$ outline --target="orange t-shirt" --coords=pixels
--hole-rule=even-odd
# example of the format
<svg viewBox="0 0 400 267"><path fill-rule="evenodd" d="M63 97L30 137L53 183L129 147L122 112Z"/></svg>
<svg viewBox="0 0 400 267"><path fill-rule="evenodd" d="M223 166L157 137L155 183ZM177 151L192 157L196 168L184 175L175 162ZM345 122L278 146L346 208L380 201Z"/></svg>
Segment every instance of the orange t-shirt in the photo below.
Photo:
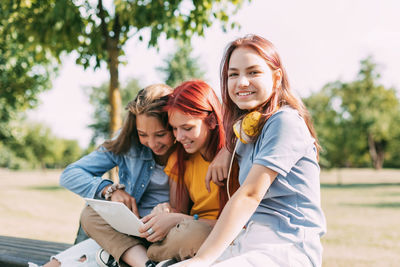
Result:
<svg viewBox="0 0 400 267"><path fill-rule="evenodd" d="M190 213L190 215L198 214L199 218L208 219L217 219L219 208L219 199L218 186L211 182L210 184L211 192L209 193L206 188L205 181L205 177L210 163L204 160L199 152L189 156L189 159L185 161L186 167L184 177L184 183L189 193L190 198L193 203ZM177 160L177 153L172 153L164 170L165 173L171 178L176 181L178 180L177 170L172 170Z"/></svg>

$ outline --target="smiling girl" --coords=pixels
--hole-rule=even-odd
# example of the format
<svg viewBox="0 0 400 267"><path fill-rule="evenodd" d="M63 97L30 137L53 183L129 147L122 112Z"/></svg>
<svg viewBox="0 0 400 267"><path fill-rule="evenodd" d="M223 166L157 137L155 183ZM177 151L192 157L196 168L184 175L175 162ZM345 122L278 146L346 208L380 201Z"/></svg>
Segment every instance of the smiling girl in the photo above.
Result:
<svg viewBox="0 0 400 267"><path fill-rule="evenodd" d="M201 244L208 235L227 199L225 188L211 184L210 193L206 188L205 178L210 163L225 144L225 136L222 122L221 105L213 90L207 83L198 80L185 82L178 86L170 96L166 108L168 112L169 122L178 143L175 153L171 155L164 170L175 183L171 183L176 199L171 195L171 203L176 203L175 207L171 207L163 205L167 212L163 214L151 214L142 219L146 223L143 232L150 228L157 232L163 232L170 229L173 224L175 227L162 243L152 245L147 252L150 258L157 261L170 257L180 260L194 256ZM209 225L200 237L198 232L190 232L191 223L197 220L196 224L200 223ZM182 230L182 221L185 221L186 230ZM191 253L181 253L187 250Z"/></svg>
<svg viewBox="0 0 400 267"><path fill-rule="evenodd" d="M322 258L322 247L319 239L326 231L325 219L320 204L320 193L317 139L307 111L302 102L293 95L289 85L287 75L276 49L268 40L256 35L249 35L234 41L228 45L221 64L221 86L224 109L224 118L228 149L237 153L240 168L239 177L240 187L227 203L214 228L194 258L180 263L175 266L243 266L321 266Z"/></svg>
<svg viewBox="0 0 400 267"><path fill-rule="evenodd" d="M168 97L166 96L172 92L172 88L163 84L153 84L139 91L135 99L130 102L126 108L128 110L124 125L115 138L105 141L98 149L69 166L63 171L60 181L61 185L82 197L104 199L123 203L139 217L149 214L157 204L169 201L169 180L163 169L175 147L174 143L175 139L168 123L168 114L164 110ZM89 239L55 256L46 266L97 266L96 262L102 266L117 266L117 262L122 266L154 266L153 262L148 259L146 249L149 244L146 240L124 234L116 231L89 206L86 206L81 215L81 224L86 233L97 242ZM103 174L118 165L119 180L120 184L114 184L110 179L102 179ZM99 250L99 245L105 249L100 250L95 260L93 251Z"/></svg>

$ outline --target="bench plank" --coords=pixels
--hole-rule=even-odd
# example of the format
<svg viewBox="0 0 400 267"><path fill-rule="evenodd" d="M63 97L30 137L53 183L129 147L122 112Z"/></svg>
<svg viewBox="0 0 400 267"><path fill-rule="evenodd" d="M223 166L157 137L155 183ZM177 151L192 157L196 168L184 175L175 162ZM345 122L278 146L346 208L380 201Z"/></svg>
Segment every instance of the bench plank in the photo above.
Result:
<svg viewBox="0 0 400 267"><path fill-rule="evenodd" d="M24 267L28 266L28 262L33 262L37 264L41 265L49 261L51 256L57 254L62 251L72 246L72 244L53 242L22 238L4 236L0 236L0 266L8 267L15 266L15 267L24 266Z"/></svg>

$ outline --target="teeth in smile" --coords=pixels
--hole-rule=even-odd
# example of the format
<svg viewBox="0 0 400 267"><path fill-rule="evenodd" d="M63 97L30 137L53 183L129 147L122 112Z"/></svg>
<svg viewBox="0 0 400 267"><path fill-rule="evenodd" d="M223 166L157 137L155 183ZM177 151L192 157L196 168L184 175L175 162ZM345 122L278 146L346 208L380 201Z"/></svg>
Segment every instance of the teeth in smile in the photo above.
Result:
<svg viewBox="0 0 400 267"><path fill-rule="evenodd" d="M252 94L252 92L242 92L237 94L240 96L246 96Z"/></svg>

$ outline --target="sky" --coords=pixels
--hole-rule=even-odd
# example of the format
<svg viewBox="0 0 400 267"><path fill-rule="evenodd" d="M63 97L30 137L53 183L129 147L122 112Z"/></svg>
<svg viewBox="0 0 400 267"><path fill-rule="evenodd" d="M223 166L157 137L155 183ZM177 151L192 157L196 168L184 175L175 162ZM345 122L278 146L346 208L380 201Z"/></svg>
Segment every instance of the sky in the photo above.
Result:
<svg viewBox="0 0 400 267"><path fill-rule="evenodd" d="M278 49L293 89L302 97L306 97L322 88L326 83L338 80L349 81L355 78L360 66L360 61L370 55L378 65L381 76L381 83L388 87L396 88L400 98L400 18L398 14L400 9L400 0L337 0L333 1L323 0L282 0L278 1L262 0L254 0L245 4L232 19L241 25L241 29L223 33L219 25L215 24L205 32L205 37L192 37L193 55L199 58L200 67L206 72L205 79L219 95L219 66L225 46L236 38L251 33L258 34L271 41ZM87 127L91 122L92 108L84 91L85 87L97 86L109 81L109 74L105 66L98 70L85 70L74 63L77 54L71 54L63 57L59 74L54 80L52 89L40 95L41 105L28 113L28 119L43 123L50 127L56 136L78 140L81 147L85 148L90 141L91 131ZM125 64L120 66L120 81L122 85L130 78L138 78L142 86L163 81L163 76L155 69L162 65L166 56L174 51L174 42L170 40L160 39L160 49L148 48L145 43L132 38L125 46Z"/></svg>

